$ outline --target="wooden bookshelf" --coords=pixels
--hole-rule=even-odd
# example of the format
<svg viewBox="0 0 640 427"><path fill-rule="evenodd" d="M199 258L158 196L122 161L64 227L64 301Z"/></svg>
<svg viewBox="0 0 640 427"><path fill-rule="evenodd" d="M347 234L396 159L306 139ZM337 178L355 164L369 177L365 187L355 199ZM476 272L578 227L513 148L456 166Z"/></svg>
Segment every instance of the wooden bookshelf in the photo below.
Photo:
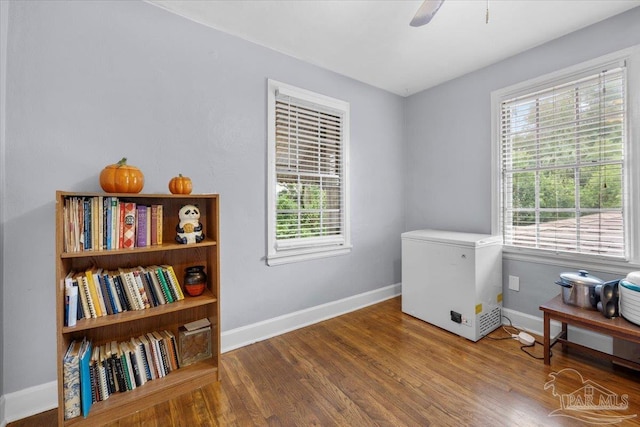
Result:
<svg viewBox="0 0 640 427"><path fill-rule="evenodd" d="M92 426L104 424L163 401L169 398L219 380L220 347L219 308L220 283L219 222L219 196L215 194L192 195L103 193L81 193L56 191L56 280L58 411L58 426ZM72 340L86 337L96 346L115 340L119 342L153 331L169 329L178 338L178 328L184 324L207 317L211 324L212 357L173 371L164 377L152 380L130 391L111 394L108 399L93 404L87 418L81 416L68 420L64 420L63 367L63 357ZM127 268L150 265L171 265L182 285L185 269L195 265L204 265L207 276L207 288L201 296L193 297L186 294L183 300L142 310L135 310L89 319L80 319L74 327L65 326L65 278L70 271L83 271L92 267L107 269ZM64 208L66 199L74 197L94 197L111 196L123 201L148 205L161 204L163 208L162 244L129 249L95 250L76 252L65 252L64 226ZM195 244L179 244L174 240L179 208L187 204L197 205L200 210L205 240Z"/></svg>

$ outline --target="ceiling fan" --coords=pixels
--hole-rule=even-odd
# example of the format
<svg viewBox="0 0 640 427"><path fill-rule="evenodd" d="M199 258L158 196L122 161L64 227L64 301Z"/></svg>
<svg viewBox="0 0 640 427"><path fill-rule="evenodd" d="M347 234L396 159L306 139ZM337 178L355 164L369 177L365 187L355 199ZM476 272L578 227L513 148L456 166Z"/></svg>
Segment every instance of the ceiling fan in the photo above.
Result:
<svg viewBox="0 0 640 427"><path fill-rule="evenodd" d="M425 0L419 8L410 23L411 26L416 27L425 25L430 22L445 0Z"/></svg>
<svg viewBox="0 0 640 427"><path fill-rule="evenodd" d="M442 5L445 0L425 0L419 8L410 23L411 26L415 27L419 27L425 25L430 22ZM486 11L486 22L488 25L489 19L489 0L487 0Z"/></svg>

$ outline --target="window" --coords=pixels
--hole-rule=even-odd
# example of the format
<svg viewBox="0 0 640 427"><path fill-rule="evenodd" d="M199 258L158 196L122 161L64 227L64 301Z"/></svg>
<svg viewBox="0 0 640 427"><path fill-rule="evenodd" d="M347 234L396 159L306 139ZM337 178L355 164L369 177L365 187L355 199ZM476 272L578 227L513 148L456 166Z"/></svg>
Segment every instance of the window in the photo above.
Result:
<svg viewBox="0 0 640 427"><path fill-rule="evenodd" d="M267 263L272 265L342 254L350 252L350 241L348 207L348 185L349 103L269 80L268 85L268 242Z"/></svg>
<svg viewBox="0 0 640 427"><path fill-rule="evenodd" d="M495 122L494 131L494 146L497 152L495 170L496 184L494 221L503 235L505 248L572 257L595 256L614 261L629 261L636 245L629 230L636 224L631 213L638 204L632 197L631 187L638 176L637 163L630 160L629 116L627 109L627 62L622 58L608 58L608 62L554 74L551 79L547 77L492 93Z"/></svg>

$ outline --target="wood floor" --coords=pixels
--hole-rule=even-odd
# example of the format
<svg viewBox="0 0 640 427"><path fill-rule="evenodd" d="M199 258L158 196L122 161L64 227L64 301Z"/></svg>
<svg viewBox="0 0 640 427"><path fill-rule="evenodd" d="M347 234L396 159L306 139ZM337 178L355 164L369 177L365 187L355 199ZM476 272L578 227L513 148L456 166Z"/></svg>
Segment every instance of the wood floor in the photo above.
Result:
<svg viewBox="0 0 640 427"><path fill-rule="evenodd" d="M566 354L554 347L550 367L524 353L516 341L491 339L508 336L502 328L474 343L401 313L400 297L376 305L223 354L222 382L173 398L164 403L110 423L109 427L149 426L422 426L585 426L586 422L567 416L586 417L588 412L562 410L560 395L571 393L589 385L598 392L604 390L621 404L628 400L627 409L590 411L593 416L631 417L613 425L622 426L640 425L640 377L637 372L588 358L572 350ZM55 411L50 411L7 425L11 427L55 425ZM554 378L549 375L566 368L575 369L556 375L555 387L545 390L545 384ZM531 351L534 356L542 358L542 347L536 344ZM566 416L550 416L553 411Z"/></svg>

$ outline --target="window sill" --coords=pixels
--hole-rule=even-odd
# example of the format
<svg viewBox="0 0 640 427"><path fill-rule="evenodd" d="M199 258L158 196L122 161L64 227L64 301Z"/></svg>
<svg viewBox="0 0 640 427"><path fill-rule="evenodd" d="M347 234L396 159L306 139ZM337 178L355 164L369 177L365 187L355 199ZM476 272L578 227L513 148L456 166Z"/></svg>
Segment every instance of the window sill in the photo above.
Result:
<svg viewBox="0 0 640 427"><path fill-rule="evenodd" d="M503 260L509 260L541 264L567 268L596 270L595 271L620 275L626 275L629 271L640 270L640 264L632 261L618 260L596 256L558 253L553 253L532 249L526 249L503 246Z"/></svg>
<svg viewBox="0 0 640 427"><path fill-rule="evenodd" d="M267 255L267 266L275 266L279 265L305 261L348 254L351 252L351 246L342 245L338 247L310 248L282 251Z"/></svg>

